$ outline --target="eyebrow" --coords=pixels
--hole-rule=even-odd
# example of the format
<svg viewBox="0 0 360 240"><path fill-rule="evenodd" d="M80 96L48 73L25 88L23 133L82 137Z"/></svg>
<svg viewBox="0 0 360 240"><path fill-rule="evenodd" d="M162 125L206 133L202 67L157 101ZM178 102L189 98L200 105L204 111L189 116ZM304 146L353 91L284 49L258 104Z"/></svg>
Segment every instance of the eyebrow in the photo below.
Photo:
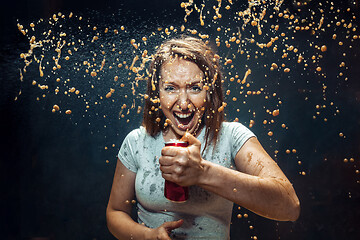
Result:
<svg viewBox="0 0 360 240"><path fill-rule="evenodd" d="M174 82L168 81L164 81L164 80L160 82L163 84L170 84L178 86L179 85ZM190 85L190 86L198 84L203 84L203 81L194 81L196 82L192 82L186 85Z"/></svg>

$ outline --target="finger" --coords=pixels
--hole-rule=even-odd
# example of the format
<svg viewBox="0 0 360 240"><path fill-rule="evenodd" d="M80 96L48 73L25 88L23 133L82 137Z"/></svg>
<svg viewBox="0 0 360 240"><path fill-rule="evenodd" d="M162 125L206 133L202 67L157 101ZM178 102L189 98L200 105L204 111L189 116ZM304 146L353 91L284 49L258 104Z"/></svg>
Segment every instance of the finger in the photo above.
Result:
<svg viewBox="0 0 360 240"><path fill-rule="evenodd" d="M162 173L162 177L166 180L177 184L181 186L181 183L183 179L183 177L181 177L178 175L171 173Z"/></svg>
<svg viewBox="0 0 360 240"><path fill-rule="evenodd" d="M174 162L174 157L165 156L161 156L160 155L159 160L160 165L165 166L169 166L173 164Z"/></svg>
<svg viewBox="0 0 360 240"><path fill-rule="evenodd" d="M183 141L190 143L188 144L190 145L199 146L199 147L201 146L201 142L198 139L188 132L186 132L180 140Z"/></svg>
<svg viewBox="0 0 360 240"><path fill-rule="evenodd" d="M173 167L171 165L169 166L161 165L160 168L161 172L164 174L171 174L175 171L173 171Z"/></svg>
<svg viewBox="0 0 360 240"><path fill-rule="evenodd" d="M173 180L170 173L162 173L162 177L166 180L170 181L174 181Z"/></svg>
<svg viewBox="0 0 360 240"><path fill-rule="evenodd" d="M161 156L159 157L159 161L160 165L168 166L173 165L185 166L187 163L189 159L189 151L186 147L186 149L181 149L181 151L178 151L178 155L176 156Z"/></svg>
<svg viewBox="0 0 360 240"><path fill-rule="evenodd" d="M161 155L166 156L176 156L177 154L177 149L178 151L177 147L169 146L167 147L163 147L161 153Z"/></svg>
<svg viewBox="0 0 360 240"><path fill-rule="evenodd" d="M167 231L171 231L177 228L181 227L184 221L185 220L181 219L177 221L165 222L163 225Z"/></svg>
<svg viewBox="0 0 360 240"><path fill-rule="evenodd" d="M160 169L163 174L170 174L177 175L179 177L183 175L184 171L185 171L183 167L179 166L175 166L171 165L173 166L160 166Z"/></svg>

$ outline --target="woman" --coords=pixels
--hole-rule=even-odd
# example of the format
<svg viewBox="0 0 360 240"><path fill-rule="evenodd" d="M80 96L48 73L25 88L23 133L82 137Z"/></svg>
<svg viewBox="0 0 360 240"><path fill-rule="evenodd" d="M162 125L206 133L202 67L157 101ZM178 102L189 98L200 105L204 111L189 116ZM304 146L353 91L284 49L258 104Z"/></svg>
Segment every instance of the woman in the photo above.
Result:
<svg viewBox="0 0 360 240"><path fill-rule="evenodd" d="M291 184L279 167L264 150L252 132L239 123L224 123L222 81L217 55L203 41L192 37L184 36L180 38L168 40L160 46L150 67L150 73L144 110L143 127L132 131L125 139L119 152L117 165L107 210L108 227L112 234L120 239L229 239L229 232L233 202L267 218L283 221L295 221L299 215L299 201ZM186 202L178 203L167 200L164 196L164 179L182 186L189 186L189 198ZM188 147L164 147L165 142L175 139L180 139L189 143ZM138 224L130 217L132 205L131 201L137 196Z"/></svg>

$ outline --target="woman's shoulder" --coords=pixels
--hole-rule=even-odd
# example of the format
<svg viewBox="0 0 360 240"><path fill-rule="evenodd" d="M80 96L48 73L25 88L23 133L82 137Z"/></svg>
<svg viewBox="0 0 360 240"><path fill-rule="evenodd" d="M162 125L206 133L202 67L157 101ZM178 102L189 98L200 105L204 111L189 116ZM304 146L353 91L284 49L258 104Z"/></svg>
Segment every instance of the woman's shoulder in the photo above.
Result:
<svg viewBox="0 0 360 240"><path fill-rule="evenodd" d="M223 121L221 125L221 129L224 131L232 131L238 129L243 130L247 130L249 129L242 124L238 122L229 122Z"/></svg>
<svg viewBox="0 0 360 240"><path fill-rule="evenodd" d="M141 138L146 136L147 135L146 132L145 128L143 126L139 126L141 127L134 129L127 134L126 138L128 138L130 140L139 140Z"/></svg>
<svg viewBox="0 0 360 240"><path fill-rule="evenodd" d="M243 137L248 136L255 136L255 134L248 128L241 123L237 122L223 122L221 126L221 135L228 137L232 137L237 136L237 137L241 136Z"/></svg>
<svg viewBox="0 0 360 240"><path fill-rule="evenodd" d="M154 137L153 137L149 134L144 126L140 126L139 128L134 129L130 132L127 134L126 138L133 141L135 140L136 141L143 140L150 141L155 140L159 138L160 134L159 134Z"/></svg>

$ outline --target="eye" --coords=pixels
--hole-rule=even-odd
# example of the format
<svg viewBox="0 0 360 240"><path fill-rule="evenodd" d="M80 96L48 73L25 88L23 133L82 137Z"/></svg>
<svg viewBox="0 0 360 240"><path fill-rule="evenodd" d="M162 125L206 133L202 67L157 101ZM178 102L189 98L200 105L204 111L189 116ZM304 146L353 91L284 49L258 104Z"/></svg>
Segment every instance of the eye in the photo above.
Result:
<svg viewBox="0 0 360 240"><path fill-rule="evenodd" d="M193 92L201 92L202 91L202 87L201 87L197 85L194 85L190 87L190 90Z"/></svg>
<svg viewBox="0 0 360 240"><path fill-rule="evenodd" d="M166 85L165 87L164 85L164 90L168 92L174 92L175 91L175 87L170 85Z"/></svg>

